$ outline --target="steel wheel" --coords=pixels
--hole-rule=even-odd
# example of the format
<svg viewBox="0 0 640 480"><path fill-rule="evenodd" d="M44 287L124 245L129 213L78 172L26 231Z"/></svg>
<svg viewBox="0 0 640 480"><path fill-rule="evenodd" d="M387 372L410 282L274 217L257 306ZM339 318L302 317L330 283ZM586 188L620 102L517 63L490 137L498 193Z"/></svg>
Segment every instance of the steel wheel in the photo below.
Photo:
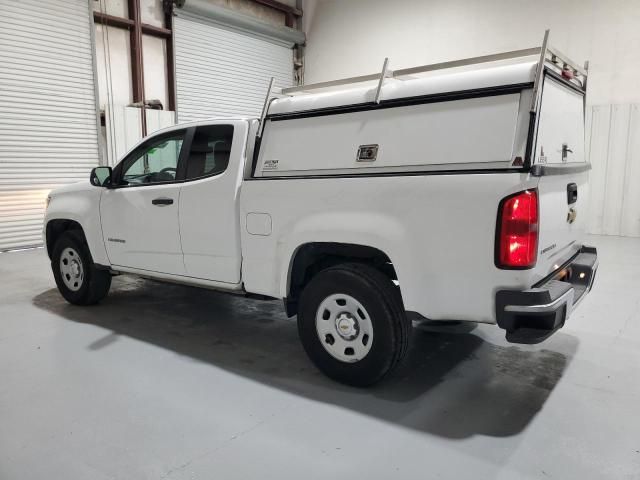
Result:
<svg viewBox="0 0 640 480"><path fill-rule="evenodd" d="M61 278L67 288L76 293L82 287L84 279L84 268L82 259L76 250L67 246L62 252L60 256L60 268Z"/></svg>
<svg viewBox="0 0 640 480"><path fill-rule="evenodd" d="M316 366L329 377L346 384L360 387L374 384L394 369L405 355L408 347L411 324L407 317L397 288L389 277L371 266L357 263L344 263L326 268L315 274L305 286L299 298L298 321L298 331L305 350Z"/></svg>
<svg viewBox="0 0 640 480"><path fill-rule="evenodd" d="M316 315L316 331L321 344L330 355L343 362L350 363L362 360L371 350L373 339L373 328L370 316L361 303L350 295L342 294L333 294L324 299L319 306Z"/></svg>

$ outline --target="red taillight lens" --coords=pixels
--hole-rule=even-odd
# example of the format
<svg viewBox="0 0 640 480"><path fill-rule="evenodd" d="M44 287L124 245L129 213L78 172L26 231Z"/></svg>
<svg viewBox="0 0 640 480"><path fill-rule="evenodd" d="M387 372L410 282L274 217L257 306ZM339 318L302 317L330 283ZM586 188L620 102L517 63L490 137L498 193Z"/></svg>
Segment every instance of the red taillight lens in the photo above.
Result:
<svg viewBox="0 0 640 480"><path fill-rule="evenodd" d="M536 190L527 190L507 197L501 201L498 216L496 255L496 265L500 268L530 268L534 266L537 258L538 228L539 217L538 212L538 195Z"/></svg>

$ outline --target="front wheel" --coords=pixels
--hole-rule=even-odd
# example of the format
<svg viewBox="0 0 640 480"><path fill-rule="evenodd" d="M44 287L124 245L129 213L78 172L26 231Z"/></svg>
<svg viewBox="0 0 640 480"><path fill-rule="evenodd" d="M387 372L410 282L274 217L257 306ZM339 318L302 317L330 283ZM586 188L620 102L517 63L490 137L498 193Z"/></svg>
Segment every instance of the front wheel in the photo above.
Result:
<svg viewBox="0 0 640 480"><path fill-rule="evenodd" d="M374 268L360 264L343 264L325 269L312 278L301 294L298 321L299 334L305 350L316 366L328 376L339 382L355 386L367 386L378 382L400 362L407 352L411 323L406 317L398 289L390 279Z"/></svg>
<svg viewBox="0 0 640 480"><path fill-rule="evenodd" d="M107 295L111 284L111 276L110 272L96 268L93 262L88 248L81 235L73 231L67 231L61 235L54 247L51 258L51 266L58 289L64 298L70 303L78 305L89 305L97 303Z"/></svg>

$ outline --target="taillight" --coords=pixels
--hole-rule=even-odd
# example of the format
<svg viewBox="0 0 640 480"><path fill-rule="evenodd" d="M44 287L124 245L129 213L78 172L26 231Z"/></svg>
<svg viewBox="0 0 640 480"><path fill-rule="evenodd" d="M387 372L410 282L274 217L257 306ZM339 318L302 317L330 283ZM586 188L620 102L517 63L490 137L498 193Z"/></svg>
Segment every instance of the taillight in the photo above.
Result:
<svg viewBox="0 0 640 480"><path fill-rule="evenodd" d="M537 258L538 228L539 219L538 208L538 197L537 190L526 190L502 199L499 206L496 242L496 267L506 269L524 269L534 267Z"/></svg>

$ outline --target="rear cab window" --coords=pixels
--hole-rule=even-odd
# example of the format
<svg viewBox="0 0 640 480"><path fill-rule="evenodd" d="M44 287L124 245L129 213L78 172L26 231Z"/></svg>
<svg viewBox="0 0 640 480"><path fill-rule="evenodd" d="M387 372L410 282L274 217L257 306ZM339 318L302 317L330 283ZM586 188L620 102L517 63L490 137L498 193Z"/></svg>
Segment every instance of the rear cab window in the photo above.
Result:
<svg viewBox="0 0 640 480"><path fill-rule="evenodd" d="M187 162L185 179L190 180L207 177L220 174L226 171L229 162L234 130L233 125L210 125L197 127L189 151Z"/></svg>

